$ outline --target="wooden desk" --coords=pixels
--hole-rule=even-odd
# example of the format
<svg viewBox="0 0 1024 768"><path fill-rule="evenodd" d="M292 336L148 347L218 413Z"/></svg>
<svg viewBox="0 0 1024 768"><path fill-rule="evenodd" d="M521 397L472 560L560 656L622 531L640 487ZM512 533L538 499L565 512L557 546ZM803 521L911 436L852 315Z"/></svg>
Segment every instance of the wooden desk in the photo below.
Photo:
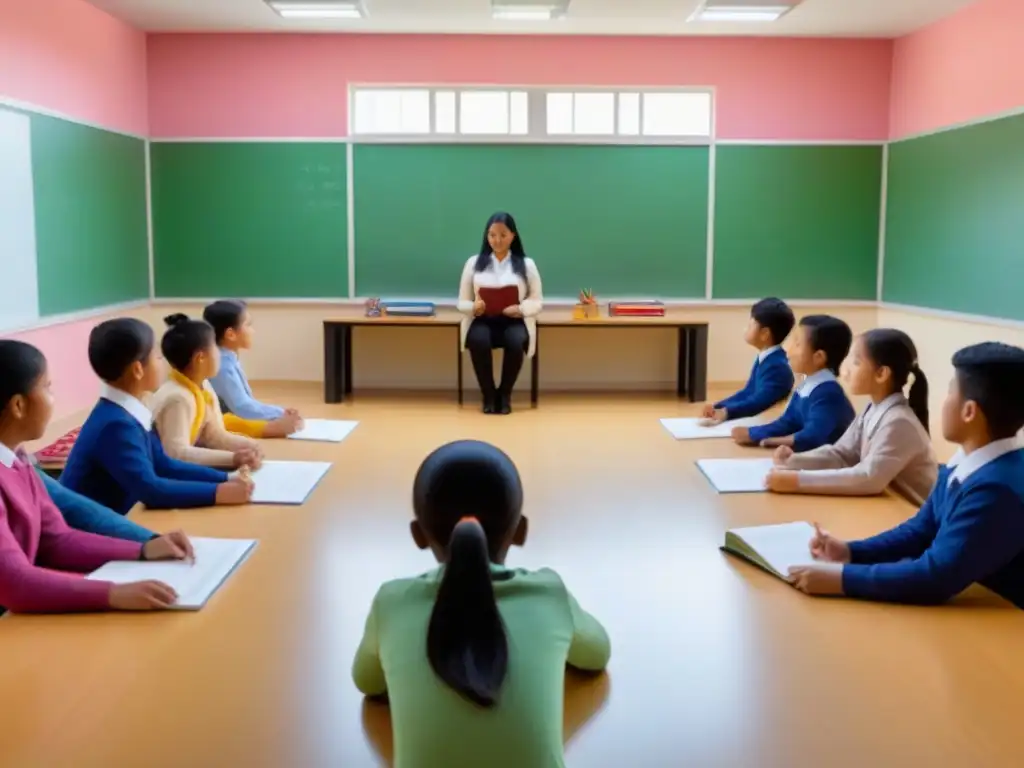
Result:
<svg viewBox="0 0 1024 768"><path fill-rule="evenodd" d="M707 390L707 365L708 323L689 321L683 311L670 312L664 317L617 317L603 316L588 320L573 320L571 310L554 309L543 312L538 318L536 351L531 360L531 405L536 407L539 399L540 353L542 328L668 328L677 330L677 397L688 396L691 402L704 402ZM454 310L440 310L435 317L385 317L373 318L360 314L343 315L324 321L324 364L325 376L324 401L329 404L339 403L352 392L352 367L353 327L454 327L456 335L457 398L460 405L464 403L463 358L461 343L461 323L463 315Z"/></svg>
<svg viewBox="0 0 1024 768"><path fill-rule="evenodd" d="M903 766L1006 768L1022 764L1019 703L1024 695L1024 666L1019 662L1024 613L980 590L942 608L917 608L805 597L778 580L718 551L726 527L815 518L838 535L858 538L895 524L913 511L897 498L839 499L715 494L692 463L698 457L762 455L721 441L674 442L658 423L658 417L695 415L696 407L661 397L616 398L603 404L553 393L543 409L500 423L468 409L454 413L444 402L424 403L413 420L386 399L360 398L345 414L364 423L339 445L267 441L271 458L334 460L336 464L302 508L257 507L140 514L139 521L162 530L182 526L195 535L260 538L259 548L199 613L31 617L0 619L0 709L5 713L0 765L16 768L227 768L370 768L390 752L387 711L366 706L350 680L350 666L373 595L381 581L430 569L430 557L414 548L408 533L410 486L419 461L440 443L465 436L496 442L516 460L525 485L531 525L528 547L513 552L510 565L556 567L583 606L602 619L612 636L613 655L603 689L570 690L567 763L575 768L691 766L706 768L850 768ZM277 390L259 393L295 404L311 417L337 417L339 410Z"/></svg>

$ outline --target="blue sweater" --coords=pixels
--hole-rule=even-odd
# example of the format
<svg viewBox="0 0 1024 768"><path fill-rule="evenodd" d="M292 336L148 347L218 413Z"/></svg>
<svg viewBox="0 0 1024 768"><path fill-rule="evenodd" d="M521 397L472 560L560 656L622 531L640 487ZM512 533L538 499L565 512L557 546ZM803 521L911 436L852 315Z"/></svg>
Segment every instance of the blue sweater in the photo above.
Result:
<svg viewBox="0 0 1024 768"><path fill-rule="evenodd" d="M767 354L763 362L756 357L747 383L742 390L719 402L714 404L714 408L727 408L729 420L756 416L786 398L792 391L794 384L794 375L784 351L779 348Z"/></svg>
<svg viewBox="0 0 1024 768"><path fill-rule="evenodd" d="M232 413L244 419L272 421L281 417L285 414L284 408L259 402L254 398L245 373L241 366L237 353L231 350L221 348L221 363L218 373L209 380L211 385L223 406L222 410Z"/></svg>
<svg viewBox="0 0 1024 768"><path fill-rule="evenodd" d="M829 372L820 372L808 378L804 385L794 393L783 415L777 420L766 425L751 427L748 432L752 442L759 443L767 438L793 436L793 451L798 453L836 442L845 432L857 415L841 386Z"/></svg>
<svg viewBox="0 0 1024 768"><path fill-rule="evenodd" d="M88 498L66 488L44 472L37 469L48 494L69 526L81 531L141 543L145 543L158 535Z"/></svg>
<svg viewBox="0 0 1024 768"><path fill-rule="evenodd" d="M916 516L895 528L871 538L850 543L851 563L843 568L843 589L847 596L873 600L921 604L938 604L952 598L973 583L978 582L1024 609L1024 451L1016 450L1005 454L974 471L962 484L954 482L950 486L951 467L941 467L936 486Z"/></svg>
<svg viewBox="0 0 1024 768"><path fill-rule="evenodd" d="M88 417L75 443L61 477L63 485L123 515L140 501L149 508L160 509L210 506L215 503L217 485L228 480L225 472L173 459L165 454L155 430L148 430L121 406L102 398Z"/></svg>

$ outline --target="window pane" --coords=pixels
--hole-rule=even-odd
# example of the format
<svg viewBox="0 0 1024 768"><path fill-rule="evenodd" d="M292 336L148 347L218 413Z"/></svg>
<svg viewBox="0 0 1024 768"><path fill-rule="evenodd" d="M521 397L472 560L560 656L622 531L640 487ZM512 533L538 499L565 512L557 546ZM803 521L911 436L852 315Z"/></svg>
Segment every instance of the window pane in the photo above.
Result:
<svg viewBox="0 0 1024 768"><path fill-rule="evenodd" d="M600 93L580 92L574 94L573 133L591 135L609 135L615 133L615 97L613 93Z"/></svg>
<svg viewBox="0 0 1024 768"><path fill-rule="evenodd" d="M460 108L459 121L460 134L509 134L509 98L507 91L467 91L460 93L459 104Z"/></svg>
<svg viewBox="0 0 1024 768"><path fill-rule="evenodd" d="M638 135L640 131L640 93L619 93L618 98L618 134L623 135Z"/></svg>
<svg viewBox="0 0 1024 768"><path fill-rule="evenodd" d="M524 135L528 133L528 102L527 93L522 91L515 91L510 94L510 133L517 135Z"/></svg>
<svg viewBox="0 0 1024 768"><path fill-rule="evenodd" d="M356 91L354 102L354 132L360 134L409 134L430 133L429 105L429 90L367 89Z"/></svg>
<svg viewBox="0 0 1024 768"><path fill-rule="evenodd" d="M568 135L573 133L573 93L548 93L546 100L546 111L547 133L551 135Z"/></svg>
<svg viewBox="0 0 1024 768"><path fill-rule="evenodd" d="M430 133L430 91L425 90L410 90L401 92L401 121L397 132L410 134L419 133Z"/></svg>
<svg viewBox="0 0 1024 768"><path fill-rule="evenodd" d="M710 136L711 110L711 99L709 93L645 93L644 97L643 110L643 134L650 136Z"/></svg>
<svg viewBox="0 0 1024 768"><path fill-rule="evenodd" d="M440 134L452 134L456 133L456 99L454 91L440 91L435 93L435 131Z"/></svg>

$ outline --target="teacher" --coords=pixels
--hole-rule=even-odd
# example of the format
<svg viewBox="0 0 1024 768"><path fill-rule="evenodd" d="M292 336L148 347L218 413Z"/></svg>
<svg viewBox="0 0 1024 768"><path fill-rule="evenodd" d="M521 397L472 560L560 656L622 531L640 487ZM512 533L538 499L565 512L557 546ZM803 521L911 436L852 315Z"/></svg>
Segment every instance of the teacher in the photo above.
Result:
<svg viewBox="0 0 1024 768"><path fill-rule="evenodd" d="M509 213L498 212L488 219L479 253L468 260L462 272L459 295L458 310L466 315L461 324L462 349L469 349L474 370L483 398L483 413L509 414L511 410L511 394L525 357L532 356L536 348L536 317L542 309L542 285L539 273L533 259L527 257L514 219ZM502 381L495 388L492 349L503 348Z"/></svg>

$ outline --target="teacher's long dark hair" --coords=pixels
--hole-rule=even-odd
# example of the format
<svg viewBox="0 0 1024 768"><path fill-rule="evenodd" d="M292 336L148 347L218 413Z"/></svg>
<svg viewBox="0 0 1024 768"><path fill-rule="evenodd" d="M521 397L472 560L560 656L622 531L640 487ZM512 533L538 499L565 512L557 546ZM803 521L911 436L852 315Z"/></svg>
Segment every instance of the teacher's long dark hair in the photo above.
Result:
<svg viewBox="0 0 1024 768"><path fill-rule="evenodd" d="M414 509L418 523L434 545L446 544L444 568L427 632L427 655L433 671L445 684L470 701L484 708L496 706L508 670L509 648L505 627L497 605L490 564L501 558L521 520L522 484L512 460L496 447L479 441L461 440L438 448L422 463L414 483Z"/></svg>
<svg viewBox="0 0 1024 768"><path fill-rule="evenodd" d="M514 236L509 249L509 255L512 260L513 271L525 281L526 277L525 252L520 234L513 216L506 212L495 212L488 220L485 226L479 251L474 270L478 272L484 271L488 267L493 250L489 238L490 229L495 224L500 224L506 227Z"/></svg>

